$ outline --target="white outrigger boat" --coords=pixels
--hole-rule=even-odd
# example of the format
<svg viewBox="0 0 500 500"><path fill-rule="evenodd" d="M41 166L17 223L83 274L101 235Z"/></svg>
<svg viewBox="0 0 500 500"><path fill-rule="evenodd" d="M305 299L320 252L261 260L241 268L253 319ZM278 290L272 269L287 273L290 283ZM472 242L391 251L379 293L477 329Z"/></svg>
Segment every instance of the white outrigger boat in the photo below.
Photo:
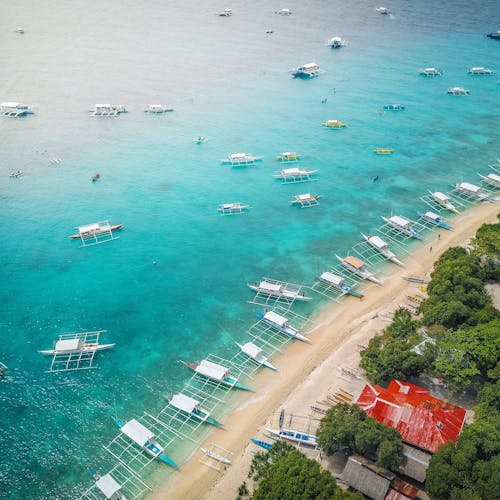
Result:
<svg viewBox="0 0 500 500"><path fill-rule="evenodd" d="M427 76L441 76L442 74L442 70L437 68L431 67L427 68L420 69L419 73L422 75Z"/></svg>
<svg viewBox="0 0 500 500"><path fill-rule="evenodd" d="M64 338L57 341L53 349L43 350L37 351L41 354L46 355L57 355L81 353L93 353L115 347L115 343L106 344L92 343L87 343L82 340L82 338L74 337L76 338Z"/></svg>
<svg viewBox="0 0 500 500"><path fill-rule="evenodd" d="M293 200L290 200L290 203L293 204L300 205L301 208L305 208L313 206L320 205L318 200L322 195L316 195L309 193L305 193L303 194L295 195Z"/></svg>
<svg viewBox="0 0 500 500"><path fill-rule="evenodd" d="M122 113L128 112L124 105L104 104L96 104L89 112L94 116L99 116L110 117L117 116Z"/></svg>
<svg viewBox="0 0 500 500"><path fill-rule="evenodd" d="M429 191L430 194L435 202L445 208L457 214L459 214L460 213L455 206L451 203L450 198L450 197L439 191L435 192Z"/></svg>
<svg viewBox="0 0 500 500"><path fill-rule="evenodd" d="M333 36L327 41L327 45L334 49L341 48L347 45L347 41L343 39L339 36Z"/></svg>
<svg viewBox="0 0 500 500"><path fill-rule="evenodd" d="M381 6L377 8L376 7L375 12L376 12L380 14L387 15L391 13L391 11L387 8L383 6Z"/></svg>
<svg viewBox="0 0 500 500"><path fill-rule="evenodd" d="M312 297L306 296L303 292L301 295L298 291L292 290L287 290L286 285L268 282L269 281L262 280L259 284L255 283L251 284L248 284L249 288L261 294L266 295L272 297L282 298L290 300L308 301L312 300Z"/></svg>
<svg viewBox="0 0 500 500"><path fill-rule="evenodd" d="M238 343L237 344L241 351L253 360L257 364L268 368L275 371L278 369L269 362L267 357L263 353L262 349L261 349L256 345L251 342L248 342L242 345Z"/></svg>
<svg viewBox="0 0 500 500"><path fill-rule="evenodd" d="M287 16L292 14L291 10L287 8L283 8L274 12L276 13L274 14L283 15Z"/></svg>
<svg viewBox="0 0 500 500"><path fill-rule="evenodd" d="M221 164L230 164L233 166L241 166L254 165L256 161L261 161L263 157L254 156L249 153L233 153L226 158L221 160Z"/></svg>
<svg viewBox="0 0 500 500"><path fill-rule="evenodd" d="M182 361L180 362L198 374L215 382L234 388L250 391L253 389L238 381L238 379L229 375L229 368L223 366L219 364L207 360L203 360L197 363L191 363Z"/></svg>
<svg viewBox="0 0 500 500"><path fill-rule="evenodd" d="M312 175L316 174L319 170L311 170L303 169L296 167L289 168L283 169L278 173L273 175L273 177L280 179L284 181L284 183L293 183L304 182L310 180Z"/></svg>
<svg viewBox="0 0 500 500"><path fill-rule="evenodd" d="M152 114L161 114L166 112L170 112L174 111L174 109L168 106L161 104L150 104L144 111L144 112Z"/></svg>
<svg viewBox="0 0 500 500"><path fill-rule="evenodd" d="M285 428L281 429L274 429L266 428L267 432L274 436L303 445L307 445L313 447L317 447L317 440L315 435L303 432Z"/></svg>
<svg viewBox="0 0 500 500"><path fill-rule="evenodd" d="M427 222L428 222L439 227L449 230L453 230L454 228L443 220L440 215L430 211L423 213L419 212L419 216Z"/></svg>
<svg viewBox="0 0 500 500"><path fill-rule="evenodd" d="M329 272L323 272L318 279L322 282L329 286L333 286L343 292L356 297L361 298L364 296L363 294L353 289L353 288L346 284L344 278L333 273Z"/></svg>
<svg viewBox="0 0 500 500"><path fill-rule="evenodd" d="M491 201L487 193L484 193L481 187L478 186L471 183L465 182L460 183L455 185L456 189L466 196L470 198L475 199L479 201Z"/></svg>
<svg viewBox="0 0 500 500"><path fill-rule="evenodd" d="M297 67L297 68L288 71L292 74L293 77L308 78L318 77L321 72L319 65L314 62L312 62Z"/></svg>
<svg viewBox="0 0 500 500"><path fill-rule="evenodd" d="M447 94L458 95L468 95L472 92L462 87L451 87L447 90Z"/></svg>
<svg viewBox="0 0 500 500"><path fill-rule="evenodd" d="M270 326L276 330L288 336L307 343L311 342L308 338L301 334L299 332L296 328L289 324L288 319L278 314L273 311L268 311L264 313L258 312L257 316Z"/></svg>
<svg viewBox="0 0 500 500"><path fill-rule="evenodd" d="M421 240L425 239L421 234L412 227L409 220L401 216L391 216L390 218L382 217L383 220L392 227L402 233L407 235Z"/></svg>
<svg viewBox="0 0 500 500"><path fill-rule="evenodd" d="M365 240L376 250L383 255L389 260L398 265L402 267L406 267L404 265L396 256L390 249L387 243L381 238L377 236L368 236L362 233L360 233Z"/></svg>
<svg viewBox="0 0 500 500"><path fill-rule="evenodd" d="M135 419L133 419L125 423L121 421L116 417L112 417L114 422L118 425L122 433L144 450L147 454L168 464L175 468L179 467L169 456L164 453L164 449L157 441L153 432L151 431Z"/></svg>
<svg viewBox="0 0 500 500"><path fill-rule="evenodd" d="M30 114L34 114L33 107L28 105L26 105L16 102L4 102L0 104L0 116L12 117L16 118L23 117Z"/></svg>
<svg viewBox="0 0 500 500"><path fill-rule="evenodd" d="M212 450L200 447L200 450L207 456L223 464L227 465L231 465L232 463L230 459Z"/></svg>
<svg viewBox="0 0 500 500"><path fill-rule="evenodd" d="M218 15L218 16L223 17L229 17L233 15L232 9L228 8L223 9L225 10L219 12Z"/></svg>
<svg viewBox="0 0 500 500"><path fill-rule="evenodd" d="M473 67L469 69L468 74L473 75L475 75L488 76L493 74L493 71L491 69L483 67Z"/></svg>
<svg viewBox="0 0 500 500"><path fill-rule="evenodd" d="M383 283L378 279L370 272L366 268L364 262L354 256L350 256L343 258L337 255L336 257L342 264L346 268L355 274L359 276L364 279L371 281L379 285L383 285Z"/></svg>
<svg viewBox="0 0 500 500"><path fill-rule="evenodd" d="M201 403L194 399L183 394L177 394L172 396L170 400L170 405L178 409L199 421L208 423L218 427L222 427L224 425L212 417L211 417L209 412L201 407Z"/></svg>
<svg viewBox="0 0 500 500"><path fill-rule="evenodd" d="M478 174L483 180L487 184L496 188L500 188L500 175L499 175L495 173L491 173L486 176L482 175L483 174Z"/></svg>
<svg viewBox="0 0 500 500"><path fill-rule="evenodd" d="M241 214L243 213L243 211L248 209L251 207L248 205L242 205L241 202L232 202L234 203L221 204L218 209L218 210L222 216L228 215Z"/></svg>

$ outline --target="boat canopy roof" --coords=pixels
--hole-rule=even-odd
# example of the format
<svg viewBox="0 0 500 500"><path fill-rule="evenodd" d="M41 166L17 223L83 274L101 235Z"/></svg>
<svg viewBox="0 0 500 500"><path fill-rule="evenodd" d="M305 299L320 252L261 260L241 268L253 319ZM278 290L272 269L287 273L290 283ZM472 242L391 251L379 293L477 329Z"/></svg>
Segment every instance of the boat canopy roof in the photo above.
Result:
<svg viewBox="0 0 500 500"><path fill-rule="evenodd" d="M55 347L55 351L62 351L75 350L79 348L79 342L80 342L78 338L73 338L71 339L57 340Z"/></svg>
<svg viewBox="0 0 500 500"><path fill-rule="evenodd" d="M277 284L268 282L266 281L261 281L259 285L259 288L269 291L272 291L277 292L281 291L281 286Z"/></svg>
<svg viewBox="0 0 500 500"><path fill-rule="evenodd" d="M188 413L192 413L194 409L196 409L200 403L200 402L183 394L177 394L172 397L170 402L173 406L184 411Z"/></svg>
<svg viewBox="0 0 500 500"><path fill-rule="evenodd" d="M401 227L406 228L409 226L409 220L406 219L406 218L399 216L391 216L389 220L393 222L397 225Z"/></svg>
<svg viewBox="0 0 500 500"><path fill-rule="evenodd" d="M257 346L254 344L250 342L246 343L242 346L242 351L251 357L254 358L262 354L262 350Z"/></svg>
<svg viewBox="0 0 500 500"><path fill-rule="evenodd" d="M487 175L487 177L488 179L493 180L497 182L500 182L500 175L498 175L494 173L491 173Z"/></svg>
<svg viewBox="0 0 500 500"><path fill-rule="evenodd" d="M425 213L424 216L435 221L439 220L440 218L440 216L433 212L429 211Z"/></svg>
<svg viewBox="0 0 500 500"><path fill-rule="evenodd" d="M463 182L459 184L459 188L462 189L476 193L476 192L480 191L481 188L478 186L467 182Z"/></svg>
<svg viewBox="0 0 500 500"><path fill-rule="evenodd" d="M121 427L121 431L132 440L141 446L144 446L146 443L154 438L154 433L148 429L135 419L132 419L126 423Z"/></svg>
<svg viewBox="0 0 500 500"><path fill-rule="evenodd" d="M384 248L388 246L386 242L379 237L377 236L369 236L369 240L372 245L380 249Z"/></svg>
<svg viewBox="0 0 500 500"><path fill-rule="evenodd" d="M281 327L285 326L287 322L287 319L272 311L269 311L264 314L264 319L265 319Z"/></svg>
<svg viewBox="0 0 500 500"><path fill-rule="evenodd" d="M97 230L100 228L99 223L93 223L91 224L90 224L78 227L78 229L80 234L89 232Z"/></svg>
<svg viewBox="0 0 500 500"><path fill-rule="evenodd" d="M339 276L329 272L325 272L321 274L320 279L333 284L337 286L341 286L343 283L343 278Z"/></svg>
<svg viewBox="0 0 500 500"><path fill-rule="evenodd" d="M207 360L203 360L197 365L196 372L200 374L217 380L222 381L228 372L228 368L218 364L211 362Z"/></svg>
<svg viewBox="0 0 500 500"><path fill-rule="evenodd" d="M349 256L345 258L344 261L345 262L358 269L362 268L364 266L364 262L357 258L353 256Z"/></svg>
<svg viewBox="0 0 500 500"><path fill-rule="evenodd" d="M287 175L298 174L300 173L300 169L296 167L292 168L290 168L284 169L282 170L282 174Z"/></svg>
<svg viewBox="0 0 500 500"><path fill-rule="evenodd" d="M95 484L100 491L104 494L107 499L111 499L114 495L120 491L121 487L113 478L110 474L106 474L98 479Z"/></svg>
<svg viewBox="0 0 500 500"><path fill-rule="evenodd" d="M238 205L235 203L229 203L225 204L222 204L222 208L224 209L228 209L233 208Z"/></svg>
<svg viewBox="0 0 500 500"><path fill-rule="evenodd" d="M311 198L312 197L310 193L304 193L306 194L301 194L297 196L298 200L307 200Z"/></svg>
<svg viewBox="0 0 500 500"><path fill-rule="evenodd" d="M234 153L229 155L231 159L242 158L249 156L247 153Z"/></svg>
<svg viewBox="0 0 500 500"><path fill-rule="evenodd" d="M441 192L434 192L433 195L434 198L439 200L442 201L448 201L449 199L449 197L443 193Z"/></svg>
<svg viewBox="0 0 500 500"><path fill-rule="evenodd" d="M16 102L2 102L0 106L3 107L14 108L18 108L16 107L20 106L20 103Z"/></svg>

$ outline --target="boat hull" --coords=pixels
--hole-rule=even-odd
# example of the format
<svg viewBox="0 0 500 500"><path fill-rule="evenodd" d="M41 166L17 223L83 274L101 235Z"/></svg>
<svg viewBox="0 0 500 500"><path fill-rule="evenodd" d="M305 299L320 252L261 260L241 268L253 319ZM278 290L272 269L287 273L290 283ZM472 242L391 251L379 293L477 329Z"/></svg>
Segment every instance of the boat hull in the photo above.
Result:
<svg viewBox="0 0 500 500"><path fill-rule="evenodd" d="M86 234L75 234L70 236L71 239L77 239L82 237L98 235L107 233L109 229L104 229L106 230L99 230ZM118 224L116 225L110 226L109 230L114 231L122 229L123 225L124 224Z"/></svg>
<svg viewBox="0 0 500 500"><path fill-rule="evenodd" d="M38 352L45 355L66 354L70 354L84 352L82 353L96 352L111 348L112 348L117 344L113 343L111 344L106 344L94 345L90 344L80 349L76 349L60 351L56 351L55 349L47 350L39 350Z"/></svg>
<svg viewBox="0 0 500 500"><path fill-rule="evenodd" d="M286 291L280 292L275 292L268 290L260 288L258 285L248 284L249 288L257 292L271 296L276 297L282 297L288 299L292 299L300 301L309 301L313 298L293 292Z"/></svg>
<svg viewBox="0 0 500 500"><path fill-rule="evenodd" d="M253 438L249 439L255 444L267 450L268 451L271 449L272 445L272 443L268 443L268 442L260 440Z"/></svg>

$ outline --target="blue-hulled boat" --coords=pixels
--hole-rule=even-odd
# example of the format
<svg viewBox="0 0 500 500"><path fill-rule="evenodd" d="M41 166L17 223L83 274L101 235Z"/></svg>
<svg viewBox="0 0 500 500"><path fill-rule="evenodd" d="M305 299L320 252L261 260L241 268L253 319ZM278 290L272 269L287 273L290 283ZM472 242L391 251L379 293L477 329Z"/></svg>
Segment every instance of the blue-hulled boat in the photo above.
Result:
<svg viewBox="0 0 500 500"><path fill-rule="evenodd" d="M405 109L405 107L404 105L396 104L386 104L388 105L384 105L384 110L396 111L400 111Z"/></svg>
<svg viewBox="0 0 500 500"><path fill-rule="evenodd" d="M449 230L453 230L454 228L450 225L445 222L439 215L433 212L429 211L425 213L419 213L419 216L427 222L428 222L442 228Z"/></svg>
<svg viewBox="0 0 500 500"><path fill-rule="evenodd" d="M267 451L271 449L272 445L272 443L269 443L265 441L259 440L254 438L250 438L251 441L255 444L267 450Z"/></svg>

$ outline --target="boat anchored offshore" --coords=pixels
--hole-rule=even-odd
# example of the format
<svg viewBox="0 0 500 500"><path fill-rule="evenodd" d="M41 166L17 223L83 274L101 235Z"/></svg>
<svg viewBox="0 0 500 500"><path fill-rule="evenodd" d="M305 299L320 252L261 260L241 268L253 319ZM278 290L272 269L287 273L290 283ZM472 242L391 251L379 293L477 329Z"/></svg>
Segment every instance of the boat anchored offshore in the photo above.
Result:
<svg viewBox="0 0 500 500"><path fill-rule="evenodd" d="M468 70L468 74L471 75L480 75L484 76L493 74L493 70L483 67L473 67Z"/></svg>
<svg viewBox="0 0 500 500"><path fill-rule="evenodd" d="M316 195L309 193L302 194L295 195L293 200L289 202L292 204L300 205L301 208L305 208L313 206L320 205L318 200L322 195Z"/></svg>
<svg viewBox="0 0 500 500"><path fill-rule="evenodd" d="M391 12L388 8L381 6L377 8L376 7L375 12L376 12L380 14L387 15L391 13Z"/></svg>
<svg viewBox="0 0 500 500"><path fill-rule="evenodd" d="M387 243L381 238L377 236L368 236L362 233L361 232L362 237L376 250L384 256L389 260L398 265L404 267L404 265L396 256L390 249Z"/></svg>
<svg viewBox="0 0 500 500"><path fill-rule="evenodd" d="M494 39L499 39L500 41L500 30L495 31L497 32L492 32L485 35L488 37Z"/></svg>
<svg viewBox="0 0 500 500"><path fill-rule="evenodd" d="M159 104L150 104L144 111L144 112L154 114L161 114L166 112L170 112L174 111L174 109L165 105Z"/></svg>
<svg viewBox="0 0 500 500"><path fill-rule="evenodd" d="M420 69L419 73L422 75L427 76L441 76L442 74L442 70L437 68L429 67L430 68L426 68Z"/></svg>
<svg viewBox="0 0 500 500"><path fill-rule="evenodd" d="M251 342L248 342L242 345L238 343L237 344L241 351L253 360L257 364L268 368L275 371L278 369L269 362L267 357L263 353L262 349L261 349L256 345Z"/></svg>
<svg viewBox="0 0 500 500"><path fill-rule="evenodd" d="M124 105L101 104L97 104L89 111L93 116L97 116L110 117L117 116L122 113L126 113L127 111Z"/></svg>
<svg viewBox="0 0 500 500"><path fill-rule="evenodd" d="M329 286L333 286L343 292L356 297L361 298L364 296L363 294L353 289L353 288L346 284L344 278L340 276L334 274L330 272L325 272L320 275L319 280Z"/></svg>
<svg viewBox="0 0 500 500"><path fill-rule="evenodd" d="M312 62L297 67L297 68L289 71L293 77L308 78L317 77L321 72L319 65L313 62Z"/></svg>
<svg viewBox="0 0 500 500"><path fill-rule="evenodd" d="M389 218L382 217L383 220L392 227L402 233L415 238L423 240L425 238L421 234L412 227L409 220L401 216L392 216Z"/></svg>
<svg viewBox="0 0 500 500"><path fill-rule="evenodd" d="M290 441L300 444L315 447L317 446L317 441L315 435L303 432L290 429L274 429L266 428L266 431L273 435L284 439Z"/></svg>
<svg viewBox="0 0 500 500"><path fill-rule="evenodd" d="M299 332L296 328L289 324L288 319L278 314L273 311L268 311L264 313L258 312L257 315L260 318L267 324L276 330L290 337L295 338L304 342L310 343L310 340Z"/></svg>
<svg viewBox="0 0 500 500"><path fill-rule="evenodd" d="M467 182L463 182L455 185L456 189L466 196L470 198L475 199L479 201L490 201L488 194L483 192L482 188L478 186Z"/></svg>
<svg viewBox="0 0 500 500"><path fill-rule="evenodd" d="M341 48L347 45L347 41L343 39L339 36L333 36L327 41L327 45L334 49Z"/></svg>
<svg viewBox="0 0 500 500"><path fill-rule="evenodd" d="M284 163L295 162L299 161L301 157L301 155L293 152L282 152L282 153L276 156L276 159Z"/></svg>
<svg viewBox="0 0 500 500"><path fill-rule="evenodd" d="M229 17L233 15L232 9L228 8L225 8L225 9L217 14L221 17Z"/></svg>
<svg viewBox="0 0 500 500"><path fill-rule="evenodd" d="M203 409L200 402L194 399L183 394L175 394L170 400L170 405L182 411L197 420L211 424L218 427L222 427L224 425L212 417L208 411Z"/></svg>
<svg viewBox="0 0 500 500"><path fill-rule="evenodd" d="M336 258L341 262L344 267L362 278L373 282L380 285L384 284L378 279L370 272L366 268L364 262L354 256L350 256L343 258L337 255L336 254Z"/></svg>
<svg viewBox="0 0 500 500"><path fill-rule="evenodd" d="M335 119L331 119L326 121L321 124L324 127L332 129L339 129L343 128L347 126L347 124Z"/></svg>
<svg viewBox="0 0 500 500"><path fill-rule="evenodd" d="M283 8L275 12L275 14L279 15L283 15L287 16L292 14L291 10L287 8Z"/></svg>
<svg viewBox="0 0 500 500"><path fill-rule="evenodd" d="M453 230L454 228L443 220L440 215L430 211L423 213L419 212L419 216L427 222L428 222L439 227L449 230Z"/></svg>
<svg viewBox="0 0 500 500"><path fill-rule="evenodd" d="M286 285L282 284L272 283L265 280L261 280L259 284L248 284L249 288L261 294L266 295L271 297L282 298L289 300L309 301L313 299L308 296L295 290L290 290L286 288Z"/></svg>
<svg viewBox="0 0 500 500"><path fill-rule="evenodd" d="M78 227L78 233L68 236L72 239L81 239L83 244L82 246L87 246L93 244L101 243L112 239L116 239L112 234L113 231L120 230L123 226L123 224L118 224L111 226L107 220Z"/></svg>
<svg viewBox="0 0 500 500"><path fill-rule="evenodd" d="M319 170L309 170L297 168L288 168L286 169L282 169L279 173L272 175L276 178L283 180L283 183L295 183L304 182L310 180L312 175L316 174Z"/></svg>
<svg viewBox="0 0 500 500"><path fill-rule="evenodd" d="M447 90L447 94L458 95L468 95L472 92L462 87L452 87Z"/></svg>
<svg viewBox="0 0 500 500"><path fill-rule="evenodd" d="M218 209L218 210L222 216L238 214L241 214L251 206L247 205L243 205L239 202L235 202L233 203L221 204Z"/></svg>
<svg viewBox="0 0 500 500"><path fill-rule="evenodd" d="M180 362L201 376L221 384L234 388L250 391L253 389L238 381L238 379L229 375L229 368L223 366L219 364L207 360L203 360L195 364L182 361Z"/></svg>
<svg viewBox="0 0 500 500"><path fill-rule="evenodd" d="M388 105L384 105L384 110L395 111L401 111L405 109L405 107L404 105L396 104L386 104Z"/></svg>
<svg viewBox="0 0 500 500"><path fill-rule="evenodd" d="M12 117L16 118L23 117L30 114L34 114L32 106L26 105L16 102L4 102L0 104L0 116Z"/></svg>
<svg viewBox="0 0 500 500"><path fill-rule="evenodd" d="M54 349L44 350L38 350L40 354L53 356L56 355L83 353L93 353L115 347L115 343L107 344L99 344L98 342L86 343L81 337L65 338L62 336L55 344Z"/></svg>
<svg viewBox="0 0 500 500"><path fill-rule="evenodd" d="M144 450L146 453L155 458L166 463L174 468L178 468L178 466L169 456L164 453L164 449L157 441L153 432L151 431L135 419L133 419L125 423L121 421L116 417L112 417L114 422L118 425L122 433Z"/></svg>
<svg viewBox="0 0 500 500"><path fill-rule="evenodd" d="M477 174L481 177L485 183L496 188L500 188L500 175L499 175L495 173L491 173L486 176L485 176L481 174Z"/></svg>
<svg viewBox="0 0 500 500"><path fill-rule="evenodd" d="M230 164L233 166L243 166L254 165L256 161L261 161L262 157L253 156L252 154L248 153L233 153L226 158L221 160L221 164Z"/></svg>
<svg viewBox="0 0 500 500"><path fill-rule="evenodd" d="M384 155L393 154L394 152L394 150L393 149L377 148L373 150L374 153L380 155Z"/></svg>
<svg viewBox="0 0 500 500"><path fill-rule="evenodd" d="M456 209L456 208L451 202L449 197L443 193L441 192L433 192L429 191L433 199L436 203L449 210L457 214L461 213Z"/></svg>

